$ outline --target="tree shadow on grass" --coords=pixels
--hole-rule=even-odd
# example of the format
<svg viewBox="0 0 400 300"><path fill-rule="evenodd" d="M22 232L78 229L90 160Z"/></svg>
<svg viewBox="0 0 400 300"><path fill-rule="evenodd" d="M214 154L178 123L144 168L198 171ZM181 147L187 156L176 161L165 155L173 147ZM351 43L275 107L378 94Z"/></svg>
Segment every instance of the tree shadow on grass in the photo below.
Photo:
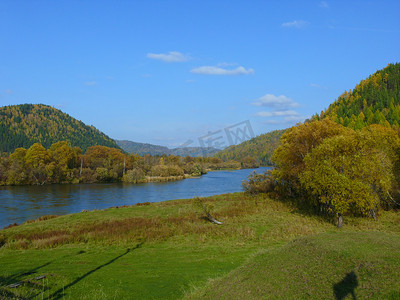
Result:
<svg viewBox="0 0 400 300"><path fill-rule="evenodd" d="M26 280L25 277L39 273L38 270L50 264L51 262L46 263L26 271L19 272L10 276L0 276L0 299L12 299L28 299L33 298L42 293L44 289L48 289L48 287L44 288L42 285L38 284L36 279L34 278ZM25 298L12 290L22 285L29 286L31 292L29 298Z"/></svg>
<svg viewBox="0 0 400 300"><path fill-rule="evenodd" d="M88 276L99 270L104 267L109 265L113 263L120 258L128 254L129 252L139 248L144 244L142 243L137 244L133 249L129 248L122 254L99 266L92 270L77 278L73 281L67 285L54 292L51 296L48 297L51 299L59 299L64 297L65 295L65 290L73 286Z"/></svg>
<svg viewBox="0 0 400 300"><path fill-rule="evenodd" d="M351 273L347 273L345 277L339 282L333 285L333 289L335 297L336 300L340 300L344 299L350 294L351 294L353 299L355 300L356 299L355 290L358 285L358 281L357 276L354 271L349 272Z"/></svg>

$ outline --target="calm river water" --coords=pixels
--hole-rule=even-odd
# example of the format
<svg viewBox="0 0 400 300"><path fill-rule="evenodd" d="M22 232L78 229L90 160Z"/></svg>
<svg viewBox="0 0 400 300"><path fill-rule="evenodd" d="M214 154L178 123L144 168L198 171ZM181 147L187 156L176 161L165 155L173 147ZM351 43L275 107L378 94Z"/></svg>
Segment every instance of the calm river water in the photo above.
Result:
<svg viewBox="0 0 400 300"><path fill-rule="evenodd" d="M175 199L185 199L200 196L209 196L226 193L242 192L241 182L255 169L259 174L269 168L259 168L230 171L219 171L211 172L198 178L191 178L179 181L163 183L129 184L116 183L112 184L93 184L26 186L0 187L0 229L15 222L19 224L27 220L35 219L41 216L50 214L59 215L74 213L84 210L102 209L114 206L129 205L144 202L156 202Z"/></svg>

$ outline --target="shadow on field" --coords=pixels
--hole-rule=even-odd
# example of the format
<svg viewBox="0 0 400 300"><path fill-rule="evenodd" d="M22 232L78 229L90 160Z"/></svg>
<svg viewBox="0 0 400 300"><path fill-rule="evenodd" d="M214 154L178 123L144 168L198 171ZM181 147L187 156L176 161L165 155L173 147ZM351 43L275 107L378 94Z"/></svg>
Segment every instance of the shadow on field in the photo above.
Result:
<svg viewBox="0 0 400 300"><path fill-rule="evenodd" d="M67 285L54 292L51 296L48 297L51 299L59 299L64 297L65 295L65 290L73 286L88 276L101 269L102 268L111 264L120 258L124 256L129 253L129 252L139 248L144 244L140 243L133 248L129 248L122 254L101 265L90 271L79 277Z"/></svg>
<svg viewBox="0 0 400 300"><path fill-rule="evenodd" d="M19 295L15 294L11 289L16 288L23 285L30 287L33 294L29 294L29 298L34 298L43 292L43 291L48 289L48 287L44 287L40 284L38 284L39 279L35 278L27 279L23 279L24 277L36 274L38 273L38 270L50 264L52 262L48 262L44 264L36 267L27 271L23 271L9 276L0 276L0 299L28 299L28 298L24 298Z"/></svg>
<svg viewBox="0 0 400 300"><path fill-rule="evenodd" d="M333 285L333 289L335 297L336 300L340 300L344 299L350 294L351 294L353 299L356 299L355 290L355 289L358 285L358 281L357 276L354 271L351 272L346 274L346 276L339 282Z"/></svg>

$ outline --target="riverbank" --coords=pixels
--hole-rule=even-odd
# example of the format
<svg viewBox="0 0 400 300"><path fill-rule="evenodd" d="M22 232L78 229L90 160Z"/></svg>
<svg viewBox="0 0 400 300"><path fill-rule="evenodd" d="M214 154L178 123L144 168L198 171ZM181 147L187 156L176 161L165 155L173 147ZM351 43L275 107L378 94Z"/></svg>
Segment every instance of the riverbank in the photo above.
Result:
<svg viewBox="0 0 400 300"><path fill-rule="evenodd" d="M198 177L191 177L184 180L142 183L143 184L118 183L57 185L0 187L0 228L16 223L20 224L28 220L36 219L44 215L64 215L70 213L76 213L84 210L103 209L116 206L133 205L140 202L156 202L175 199L186 199L198 196L209 196L242 191L241 182L246 179L254 169L244 169L233 171L213 171ZM256 171L261 172L266 169L261 168Z"/></svg>
<svg viewBox="0 0 400 300"><path fill-rule="evenodd" d="M345 227L340 230L326 220L308 213L288 204L273 200L264 195L253 196L242 193L235 193L210 197L205 200L212 208L212 215L225 224L216 226L205 219L202 211L189 200L177 200L134 206L78 213L30 223L0 231L0 294L6 297L64 299L161 298L241 298L245 297L260 298L270 295L276 298L289 296L297 298L334 298L336 291L346 292L346 274L358 298L374 297L383 298L399 296L397 286L399 270L400 222L399 215L393 212L383 212L377 222L371 219L347 218Z"/></svg>

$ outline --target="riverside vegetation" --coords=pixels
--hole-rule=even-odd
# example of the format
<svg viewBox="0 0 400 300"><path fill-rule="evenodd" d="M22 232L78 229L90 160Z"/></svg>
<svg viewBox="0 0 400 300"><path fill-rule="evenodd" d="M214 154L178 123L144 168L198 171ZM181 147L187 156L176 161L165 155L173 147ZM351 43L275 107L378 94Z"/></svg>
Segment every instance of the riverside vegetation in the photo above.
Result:
<svg viewBox="0 0 400 300"><path fill-rule="evenodd" d="M212 215L224 225L215 225L208 221L193 200L178 200L93 211L57 217L51 216L0 231L0 296L12 299L152 299L174 299L178 298L199 299L234 299L270 297L274 299L291 298L333 298L353 293L359 298L396 299L400 296L398 281L400 254L397 250L400 245L400 216L392 211L381 211L378 221L368 218L356 218L349 216L343 229L337 229L328 219L314 214L307 208L289 201L283 202L263 194L236 193L201 199L207 206L212 208Z"/></svg>
<svg viewBox="0 0 400 300"><path fill-rule="evenodd" d="M184 157L169 155L158 156L125 154L119 149L102 146L90 146L84 155L79 147L72 147L66 141L54 143L48 150L38 143L33 144L29 149L18 148L10 155L3 153L0 157L0 185L21 185L32 184L75 183L116 182L120 181L134 183L140 183L154 181L166 181L182 179L192 176L200 176L210 170L250 168L258 166L254 160L246 160L242 163L235 161L226 161L213 157Z"/></svg>

